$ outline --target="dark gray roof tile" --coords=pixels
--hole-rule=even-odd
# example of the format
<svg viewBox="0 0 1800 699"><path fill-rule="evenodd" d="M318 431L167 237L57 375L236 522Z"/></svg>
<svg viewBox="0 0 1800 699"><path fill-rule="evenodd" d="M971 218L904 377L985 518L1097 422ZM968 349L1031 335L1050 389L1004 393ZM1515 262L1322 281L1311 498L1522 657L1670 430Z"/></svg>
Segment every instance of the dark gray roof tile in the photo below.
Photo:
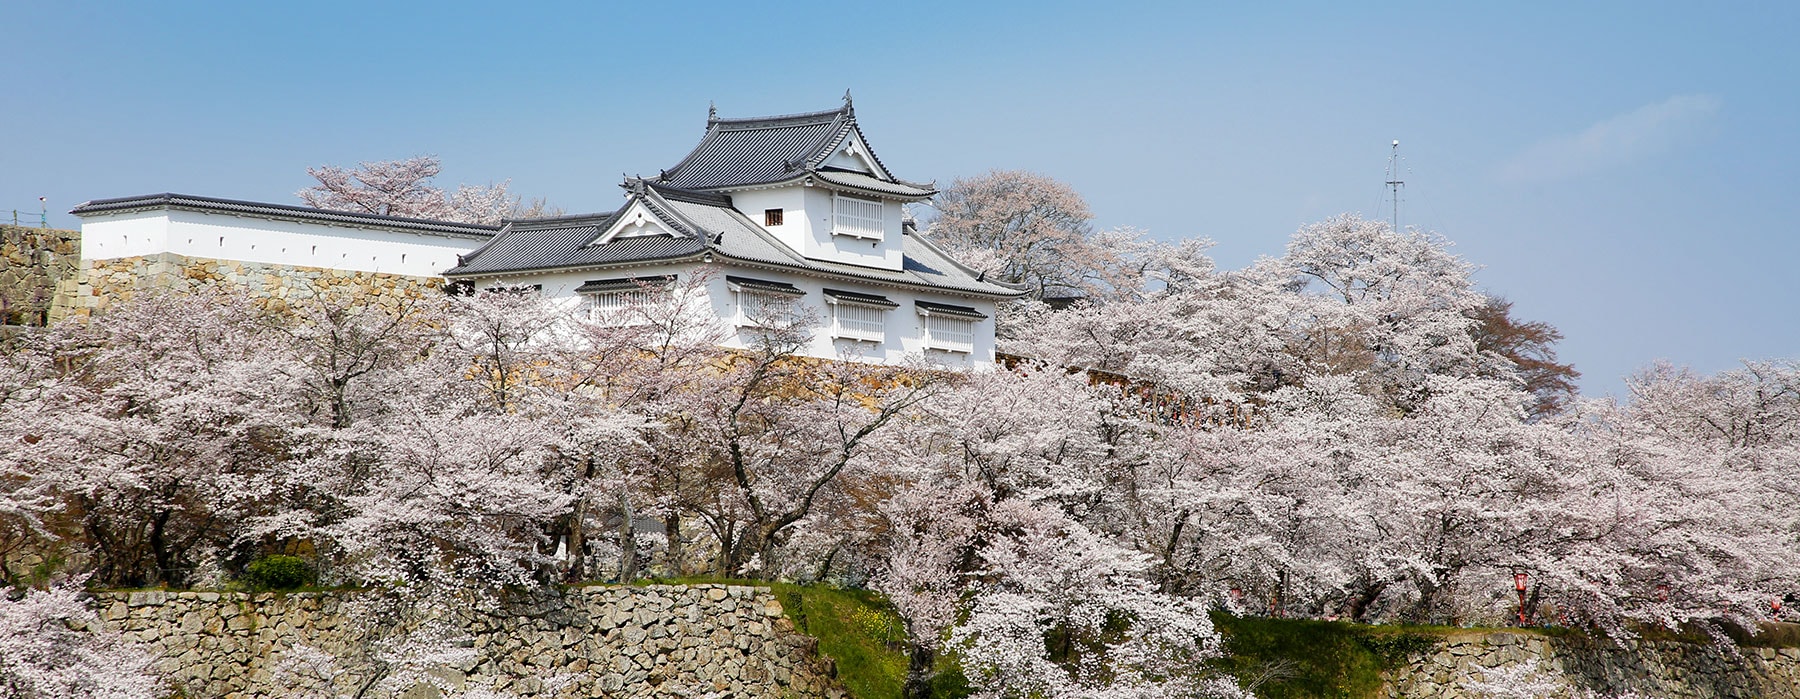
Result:
<svg viewBox="0 0 1800 699"><path fill-rule="evenodd" d="M727 275L725 281L735 289L747 289L752 291L797 297L804 296L806 292L789 283L757 279L739 276Z"/></svg>
<svg viewBox="0 0 1800 699"><path fill-rule="evenodd" d="M916 300L915 304L917 308L927 314L943 315L974 320L981 320L989 317L971 307Z"/></svg>
<svg viewBox="0 0 1800 699"><path fill-rule="evenodd" d="M883 296L872 294L831 289L823 289L824 295L832 299L848 303L879 307L891 309L896 308L900 305Z"/></svg>
<svg viewBox="0 0 1800 699"><path fill-rule="evenodd" d="M575 293L599 293L636 291L648 288L665 288L673 282L673 278L666 276L653 276L603 279L586 281L575 289Z"/></svg>
<svg viewBox="0 0 1800 699"><path fill-rule="evenodd" d="M861 173L840 170L820 169L811 173L826 183L875 193L896 195L909 198L925 198L936 194L936 190L928 185L896 181L891 182Z"/></svg>
<svg viewBox="0 0 1800 699"><path fill-rule="evenodd" d="M680 162L662 173L660 180L672 186L688 189L709 189L784 181L806 165L821 150L830 146L850 124L850 116L841 110L778 117L713 121L699 144Z"/></svg>
<svg viewBox="0 0 1800 699"><path fill-rule="evenodd" d="M711 119L700 143L676 165L660 173L658 183L687 190L710 190L781 183L812 175L846 187L907 198L924 198L936 193L932 187L883 177L822 168L825 160L854 133L867 145L848 102L842 109L782 116L739 119ZM882 174L888 171L870 147L868 154Z"/></svg>
<svg viewBox="0 0 1800 699"><path fill-rule="evenodd" d="M463 256L460 264L445 274L464 276L493 273L581 267L618 263L629 263L680 259L703 253L706 244L693 237L647 236L617 238L603 245L588 245L607 229L620 211L613 213L539 220L512 221L489 243Z"/></svg>

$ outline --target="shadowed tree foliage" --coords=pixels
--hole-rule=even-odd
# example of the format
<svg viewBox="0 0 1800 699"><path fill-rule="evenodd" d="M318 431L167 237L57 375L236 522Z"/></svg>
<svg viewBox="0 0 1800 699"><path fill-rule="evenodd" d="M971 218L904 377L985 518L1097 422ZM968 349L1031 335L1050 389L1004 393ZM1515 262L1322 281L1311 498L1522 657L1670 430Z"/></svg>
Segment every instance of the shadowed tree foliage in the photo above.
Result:
<svg viewBox="0 0 1800 699"><path fill-rule="evenodd" d="M1550 324L1539 321L1521 321L1511 314L1513 303L1499 296L1490 296L1485 304L1475 309L1471 315L1478 323L1474 331L1478 347L1482 351L1495 353L1508 359L1516 365L1524 386L1535 398L1528 409L1534 419L1562 412L1577 394L1578 388L1575 382L1582 375L1571 364L1558 362L1554 344L1564 338L1562 333Z"/></svg>

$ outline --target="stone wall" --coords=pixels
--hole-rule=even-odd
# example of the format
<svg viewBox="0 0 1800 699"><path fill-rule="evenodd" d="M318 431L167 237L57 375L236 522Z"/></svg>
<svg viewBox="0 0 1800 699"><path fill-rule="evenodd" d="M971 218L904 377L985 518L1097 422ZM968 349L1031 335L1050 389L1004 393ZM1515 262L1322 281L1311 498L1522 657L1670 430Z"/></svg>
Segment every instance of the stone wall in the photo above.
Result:
<svg viewBox="0 0 1800 699"><path fill-rule="evenodd" d="M795 632L769 588L719 585L663 586L589 587L509 603L503 613L473 613L460 624L473 638L476 660L441 676L461 687L499 689L524 696L779 699L846 697L830 663L816 656L816 641ZM345 612L355 593L236 593L146 591L99 593L96 601L104 624L147 646L159 658L157 664L188 699L293 696L304 687L278 686L278 666L295 644L305 644L343 658L354 656L366 630L351 624ZM346 691L365 682L351 662L342 664L351 671L335 679L336 691ZM540 678L564 675L573 682L555 690L545 690Z"/></svg>
<svg viewBox="0 0 1800 699"><path fill-rule="evenodd" d="M189 293L206 287L229 286L248 291L252 296L277 309L289 303L326 294L343 294L378 305L398 304L405 297L441 293L443 279L331 269L188 257L170 253L156 255L87 261L80 301L86 312L128 299L145 289L157 288Z"/></svg>
<svg viewBox="0 0 1800 699"><path fill-rule="evenodd" d="M79 288L80 258L80 232L67 230L0 225L0 325L20 325L43 326L58 321L75 307Z"/></svg>
<svg viewBox="0 0 1800 699"><path fill-rule="evenodd" d="M1390 674L1386 695L1392 699L1478 699L1466 687L1469 680L1493 681L1489 675L1497 668L1517 667L1535 659L1541 672L1557 680L1564 688L1562 697L1613 696L1634 692L1645 699L1712 699L1719 698L1800 699L1800 648L1726 648L1713 645L1667 641L1627 641L1620 643L1578 636L1558 637L1504 632L1454 634L1432 655L1416 658L1411 666Z"/></svg>

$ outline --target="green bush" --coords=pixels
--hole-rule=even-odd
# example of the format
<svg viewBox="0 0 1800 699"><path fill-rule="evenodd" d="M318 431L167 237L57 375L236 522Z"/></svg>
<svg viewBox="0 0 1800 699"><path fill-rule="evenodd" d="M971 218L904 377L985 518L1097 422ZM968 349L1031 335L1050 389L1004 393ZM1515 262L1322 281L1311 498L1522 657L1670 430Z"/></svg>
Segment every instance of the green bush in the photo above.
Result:
<svg viewBox="0 0 1800 699"><path fill-rule="evenodd" d="M1267 699L1369 699L1379 696L1382 685L1381 673L1406 664L1412 657L1433 652L1443 642L1440 636L1428 630L1393 626L1368 626L1344 622L1258 617L1237 617L1217 611L1211 617L1225 641L1226 656L1215 661L1214 666L1247 682L1260 682L1255 695Z"/></svg>
<svg viewBox="0 0 1800 699"><path fill-rule="evenodd" d="M303 558L287 555L270 555L253 561L247 566L243 581L251 588L257 590L292 590L307 586L313 582L314 574L311 565Z"/></svg>

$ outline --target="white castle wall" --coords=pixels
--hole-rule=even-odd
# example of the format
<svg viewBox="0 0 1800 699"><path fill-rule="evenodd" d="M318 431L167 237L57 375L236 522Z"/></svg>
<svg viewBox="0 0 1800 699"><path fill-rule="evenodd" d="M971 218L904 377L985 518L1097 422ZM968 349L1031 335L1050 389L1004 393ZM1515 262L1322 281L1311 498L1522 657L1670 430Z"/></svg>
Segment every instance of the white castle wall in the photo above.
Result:
<svg viewBox="0 0 1800 699"><path fill-rule="evenodd" d="M173 209L152 210L83 216L81 259L90 261L142 257L168 253L185 257L433 278L457 264L457 255L471 251L487 238L347 226Z"/></svg>

